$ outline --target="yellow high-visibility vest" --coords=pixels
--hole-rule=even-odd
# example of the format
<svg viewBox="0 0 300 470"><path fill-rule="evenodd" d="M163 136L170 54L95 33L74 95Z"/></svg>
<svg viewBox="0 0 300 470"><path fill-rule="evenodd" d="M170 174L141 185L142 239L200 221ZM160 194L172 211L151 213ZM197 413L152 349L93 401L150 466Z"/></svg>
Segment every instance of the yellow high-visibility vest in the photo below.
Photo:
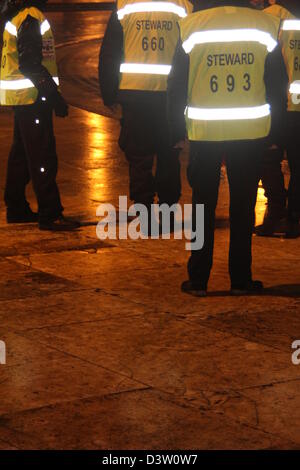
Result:
<svg viewBox="0 0 300 470"><path fill-rule="evenodd" d="M192 5L186 0L155 1L123 0L118 0L117 5L117 15L123 29L124 56L120 68L120 78L119 89L124 90L166 91L167 85L167 78L171 69L172 60L179 37L179 30L177 24L179 19L184 17L192 11Z"/></svg>
<svg viewBox="0 0 300 470"><path fill-rule="evenodd" d="M281 29L279 38L289 80L288 97L288 111L295 112L300 112L300 20L298 19L282 6L274 5L265 9L264 11L280 18L281 20Z"/></svg>
<svg viewBox="0 0 300 470"><path fill-rule="evenodd" d="M17 46L17 42L18 30L27 17L29 15L38 20L40 24L43 46L43 59L42 64L46 67L58 86L58 76L56 60L54 39L49 23L41 11L34 7L22 9L11 21L6 22L3 37L3 45L1 66L0 87L0 99L1 105L11 106L26 105L33 104L37 99L38 95L38 91L30 79L26 78L19 70L19 62Z"/></svg>
<svg viewBox="0 0 300 470"><path fill-rule="evenodd" d="M279 32L280 20L275 17L253 9L227 6L209 9L194 13L179 22L181 36L183 48L189 57L188 102L185 114L188 134L189 139L195 141L226 141L264 138L269 134L271 121L270 107L266 100L266 92L264 80L265 61L268 54L276 47Z"/></svg>

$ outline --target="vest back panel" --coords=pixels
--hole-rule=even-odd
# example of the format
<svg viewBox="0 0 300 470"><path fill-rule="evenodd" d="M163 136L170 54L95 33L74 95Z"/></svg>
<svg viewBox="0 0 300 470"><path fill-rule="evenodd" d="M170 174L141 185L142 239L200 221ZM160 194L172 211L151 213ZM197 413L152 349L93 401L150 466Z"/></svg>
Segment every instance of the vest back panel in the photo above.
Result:
<svg viewBox="0 0 300 470"><path fill-rule="evenodd" d="M167 78L170 71L175 48L179 37L178 20L192 11L192 6L187 0L177 0L173 2L156 1L142 2L135 0L130 1L118 0L118 16L123 29L124 56L120 71L120 82L119 89L126 90L166 91L167 85Z"/></svg>
<svg viewBox="0 0 300 470"><path fill-rule="evenodd" d="M188 89L188 106L186 116L188 133L190 140L202 140L215 141L256 139L265 137L269 134L271 121L266 98L266 92L264 80L265 62L268 53L276 47L280 22L277 18L252 9L232 7L220 7L197 12L179 22L183 47L190 57Z"/></svg>

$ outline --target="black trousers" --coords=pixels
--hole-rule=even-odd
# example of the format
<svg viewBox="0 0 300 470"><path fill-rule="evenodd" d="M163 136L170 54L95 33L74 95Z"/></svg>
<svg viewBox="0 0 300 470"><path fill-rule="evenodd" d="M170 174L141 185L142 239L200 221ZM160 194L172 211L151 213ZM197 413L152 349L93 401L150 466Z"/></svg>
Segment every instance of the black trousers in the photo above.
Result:
<svg viewBox="0 0 300 470"><path fill-rule="evenodd" d="M28 206L25 194L26 186L31 179L38 204L39 219L43 221L55 219L62 213L63 209L60 199L59 191L56 183L57 165L56 145L53 128L52 110L45 102L38 102L33 105L16 107L14 109L14 134L12 147L8 159L7 175L5 191L5 201L8 211L15 214L22 213Z"/></svg>
<svg viewBox="0 0 300 470"><path fill-rule="evenodd" d="M286 207L286 194L284 184L284 178L281 169L280 163L283 158L284 148L285 148L290 170L290 180L288 190L288 218L292 221L299 221L300 217L300 126L300 120L299 113L294 113L290 112L287 116L286 129L286 138L282 144L282 148L273 150L269 150L265 153L262 176L263 186L265 190L265 194L268 199L268 207L273 215L281 217Z"/></svg>
<svg viewBox="0 0 300 470"><path fill-rule="evenodd" d="M295 117L294 114L300 115L300 113L295 113L289 112L287 119L287 138L285 144L290 171L290 180L288 190L288 216L290 220L299 221L300 217L300 121L299 116Z"/></svg>
<svg viewBox="0 0 300 470"><path fill-rule="evenodd" d="M180 151L171 147L169 143L168 134L169 136L166 114L166 104L164 99L153 103L149 102L145 103L141 102L122 104L123 115L121 123L121 132L119 142L121 148L124 152L129 163L130 193L130 198L136 203L142 203L148 205L152 203L156 192L160 203L165 203L170 204L177 203L181 195L181 187L179 155ZM153 177L154 156L157 156L155 175Z"/></svg>
<svg viewBox="0 0 300 470"><path fill-rule="evenodd" d="M195 219L195 204L204 204L204 238L204 247L200 250L192 251L188 264L189 279L200 283L206 288L212 266L214 241L215 217L222 160L225 155L230 192L230 234L229 271L232 284L239 284L251 280L251 244L255 213L255 207L262 160L265 144L261 141L244 141L242 142L219 143L207 142L191 142L190 151L190 160L188 168L188 178L193 191L193 219Z"/></svg>
<svg viewBox="0 0 300 470"><path fill-rule="evenodd" d="M284 149L277 147L279 148L271 148L267 149L263 157L262 176L261 176L263 187L265 191L265 195L268 200L268 217L281 218L285 216L286 204L286 194L284 180L284 176L282 172L281 165L284 155Z"/></svg>

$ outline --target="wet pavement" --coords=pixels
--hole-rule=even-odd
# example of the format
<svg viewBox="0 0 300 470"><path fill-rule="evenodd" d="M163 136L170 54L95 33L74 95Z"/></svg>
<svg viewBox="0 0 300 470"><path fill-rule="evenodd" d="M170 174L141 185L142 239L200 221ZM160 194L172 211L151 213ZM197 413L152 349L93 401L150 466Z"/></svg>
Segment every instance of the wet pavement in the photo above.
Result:
<svg viewBox="0 0 300 470"><path fill-rule="evenodd" d="M86 225L75 233L57 234L41 232L33 225L6 225L4 203L0 202L0 339L7 343L7 364L0 366L0 449L77 449L177 449L275 449L300 448L299 422L300 418L300 367L291 363L291 343L300 337L300 255L299 240L254 238L254 274L266 283L265 295L233 298L228 295L229 281L227 273L228 227L228 191L225 172L222 179L217 214L216 248L209 298L198 299L182 295L179 284L186 278L187 253L184 240L121 240L99 241L95 234L96 210L100 202L118 204L119 195L128 195L128 166L117 144L119 125L117 120L102 116L103 106L97 90L97 59L108 14L99 12L49 13L56 33L63 91L72 105L69 119L55 121L60 166L58 180L67 214L79 217ZM3 193L6 162L12 136L12 113L0 110L0 186ZM182 157L183 203L190 203L191 193L185 178L187 148ZM261 220L265 208L263 194L260 189L257 210L257 223ZM29 199L35 208L34 196L30 188Z"/></svg>

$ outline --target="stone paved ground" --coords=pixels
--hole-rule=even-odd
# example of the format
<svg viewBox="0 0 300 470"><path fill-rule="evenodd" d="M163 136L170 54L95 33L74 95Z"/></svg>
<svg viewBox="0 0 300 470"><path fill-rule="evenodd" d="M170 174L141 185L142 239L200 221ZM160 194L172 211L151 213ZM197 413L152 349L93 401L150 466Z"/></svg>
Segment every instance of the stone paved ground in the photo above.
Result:
<svg viewBox="0 0 300 470"><path fill-rule="evenodd" d="M300 259L299 240L254 238L254 273L268 286L264 296L231 298L227 293L229 285L227 271L228 230L227 225L228 197L226 180L222 179L216 237L215 263L210 285L211 296L199 300L180 293L180 283L186 276L187 253L182 240L99 241L95 235L96 209L99 202L117 203L119 194L127 194L127 168L116 142L118 131L116 121L72 108L70 119L56 122L60 164L59 181L67 214L79 216L87 224L75 234L42 233L33 225L6 226L4 206L1 201L0 224L0 337L7 345L7 365L0 365L0 449L64 448L111 449L156 448L241 449L300 448L299 418L300 388L300 368L291 363L291 343L300 337ZM0 184L3 192L6 160L11 137L12 115L0 112L1 163ZM183 170L184 190L183 202L190 202L190 193ZM264 209L261 193L257 218ZM29 196L34 208L34 198L30 190Z"/></svg>

